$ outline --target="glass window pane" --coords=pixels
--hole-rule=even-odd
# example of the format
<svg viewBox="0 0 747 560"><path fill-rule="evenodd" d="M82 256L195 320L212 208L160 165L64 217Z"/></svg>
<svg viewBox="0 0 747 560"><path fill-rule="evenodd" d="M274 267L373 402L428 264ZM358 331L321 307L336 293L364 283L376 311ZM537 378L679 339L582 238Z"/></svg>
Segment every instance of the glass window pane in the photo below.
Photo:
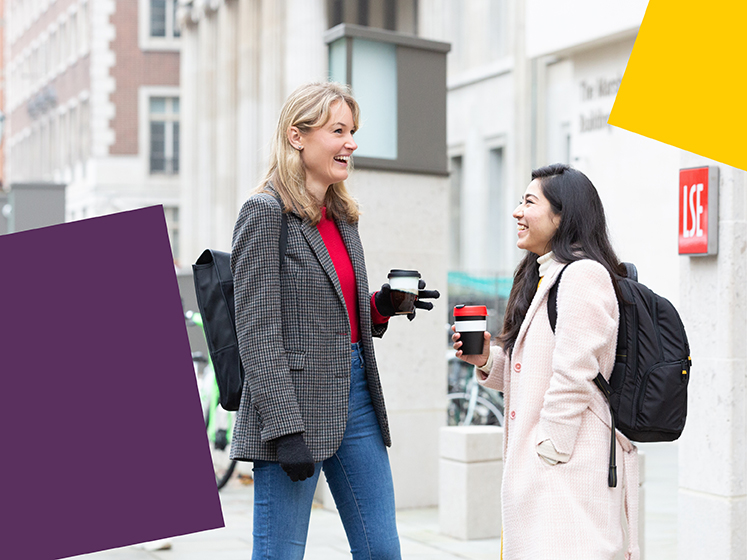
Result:
<svg viewBox="0 0 747 560"><path fill-rule="evenodd" d="M166 97L154 97L150 99L150 114L166 114Z"/></svg>
<svg viewBox="0 0 747 560"><path fill-rule="evenodd" d="M461 269L461 263L462 249L461 244L462 234L461 205L463 173L463 161L461 156L456 156L451 158L449 198L449 269L453 271L457 271Z"/></svg>
<svg viewBox="0 0 747 560"><path fill-rule="evenodd" d="M173 158L172 165L173 173L178 174L179 170L179 132L180 128L178 122L173 124Z"/></svg>
<svg viewBox="0 0 747 560"><path fill-rule="evenodd" d="M397 140L397 80L396 45L360 39L353 39L352 89L361 109L361 127L355 138L359 147L355 155L387 159L396 159L398 151Z"/></svg>
<svg viewBox="0 0 747 560"><path fill-rule="evenodd" d="M335 41L329 45L329 59L330 81L346 84L348 83L346 72L346 38L342 38Z"/></svg>
<svg viewBox="0 0 747 560"><path fill-rule="evenodd" d="M486 267L493 273L500 274L507 274L510 269L504 271L503 264L509 266L510 256L503 253L508 241L506 237L506 223L509 210L507 208L504 175L504 161L502 147L489 150L488 163L488 204L486 220L487 226L486 239L490 239L493 248L484 253Z"/></svg>
<svg viewBox="0 0 747 560"><path fill-rule="evenodd" d="M178 115L180 110L180 100L177 96L176 98L172 98L172 113L176 115Z"/></svg>
<svg viewBox="0 0 747 560"><path fill-rule="evenodd" d="M180 37L180 29L176 18L178 7L178 0L173 0L173 8L172 6L173 12L172 18L173 24L173 37Z"/></svg>
<svg viewBox="0 0 747 560"><path fill-rule="evenodd" d="M154 37L166 37L166 0L150 0L150 34Z"/></svg>
<svg viewBox="0 0 747 560"><path fill-rule="evenodd" d="M165 159L165 122L151 122L150 127L150 172L162 172L166 170Z"/></svg>

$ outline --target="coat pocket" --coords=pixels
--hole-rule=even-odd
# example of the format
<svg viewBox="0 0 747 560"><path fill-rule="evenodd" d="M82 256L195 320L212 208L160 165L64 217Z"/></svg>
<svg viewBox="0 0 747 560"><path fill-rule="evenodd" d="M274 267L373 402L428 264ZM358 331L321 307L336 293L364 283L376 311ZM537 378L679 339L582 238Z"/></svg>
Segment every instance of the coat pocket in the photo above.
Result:
<svg viewBox="0 0 747 560"><path fill-rule="evenodd" d="M299 371L304 369L305 357L305 352L301 351L288 351L286 353L288 361L289 369L292 371Z"/></svg>

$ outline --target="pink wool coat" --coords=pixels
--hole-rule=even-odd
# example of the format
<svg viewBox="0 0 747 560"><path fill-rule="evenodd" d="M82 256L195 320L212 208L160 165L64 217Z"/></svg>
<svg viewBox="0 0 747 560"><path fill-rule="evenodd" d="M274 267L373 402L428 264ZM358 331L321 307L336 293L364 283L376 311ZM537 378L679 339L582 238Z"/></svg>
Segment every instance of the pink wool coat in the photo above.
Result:
<svg viewBox="0 0 747 560"><path fill-rule="evenodd" d="M610 412L604 397L592 380L600 372L608 379L614 365L619 313L613 285L607 270L595 261L583 260L569 264L558 289L556 332L552 332L547 311L548 293L563 265L553 261L547 270L523 322L510 359L498 345L491 348L493 363L489 374L477 371L483 385L505 392L504 470L502 487L503 543L503 560L613 560L625 547L625 513L630 527L630 541L625 558L636 560L640 557L637 539L637 516L638 466L635 448L625 436L617 432L617 488L608 488L610 433ZM537 454L537 445L549 438L558 452L571 455L568 462L551 466Z"/></svg>

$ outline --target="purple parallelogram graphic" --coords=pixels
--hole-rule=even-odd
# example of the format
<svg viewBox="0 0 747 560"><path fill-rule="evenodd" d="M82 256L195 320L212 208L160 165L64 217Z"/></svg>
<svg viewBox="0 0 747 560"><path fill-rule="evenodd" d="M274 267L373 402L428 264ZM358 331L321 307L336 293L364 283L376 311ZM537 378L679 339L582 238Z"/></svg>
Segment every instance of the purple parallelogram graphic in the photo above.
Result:
<svg viewBox="0 0 747 560"><path fill-rule="evenodd" d="M0 235L0 430L3 449L0 464L0 558L50 560L167 537L217 528L224 525L209 452L162 206L153 207L8 235Z"/></svg>

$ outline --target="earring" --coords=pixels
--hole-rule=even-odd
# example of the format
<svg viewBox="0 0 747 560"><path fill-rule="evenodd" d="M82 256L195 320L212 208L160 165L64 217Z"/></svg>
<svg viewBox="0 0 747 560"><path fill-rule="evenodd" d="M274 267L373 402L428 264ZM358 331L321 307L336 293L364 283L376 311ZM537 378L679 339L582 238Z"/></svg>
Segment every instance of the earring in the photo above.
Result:
<svg viewBox="0 0 747 560"><path fill-rule="evenodd" d="M298 145L297 147L296 145L296 149L299 151L303 150L303 146L302 145Z"/></svg>

